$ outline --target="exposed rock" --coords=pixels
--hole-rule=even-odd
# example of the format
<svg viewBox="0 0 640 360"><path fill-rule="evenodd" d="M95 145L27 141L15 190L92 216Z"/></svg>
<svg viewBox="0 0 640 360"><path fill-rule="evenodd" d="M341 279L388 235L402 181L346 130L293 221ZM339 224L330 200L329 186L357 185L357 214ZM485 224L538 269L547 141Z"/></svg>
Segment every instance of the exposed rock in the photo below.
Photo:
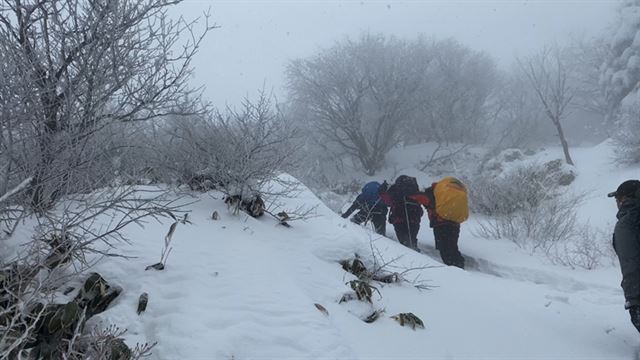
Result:
<svg viewBox="0 0 640 360"><path fill-rule="evenodd" d="M558 177L558 184L562 186L567 186L571 184L576 178L576 174L573 172L567 172L569 173L564 173Z"/></svg>
<svg viewBox="0 0 640 360"><path fill-rule="evenodd" d="M512 162L518 160L522 160L523 156L522 152L518 149L509 149L511 150L506 150L502 153L502 157L505 162Z"/></svg>
<svg viewBox="0 0 640 360"><path fill-rule="evenodd" d="M412 313L401 313L391 316L391 318L399 322L400 325L403 326L406 324L412 328L415 331L416 327L425 329L424 328L424 324L422 320L414 314Z"/></svg>
<svg viewBox="0 0 640 360"><path fill-rule="evenodd" d="M210 174L203 173L193 175L186 181L191 190L196 191L204 192L224 187L223 182L219 180L214 176Z"/></svg>
<svg viewBox="0 0 640 360"><path fill-rule="evenodd" d="M109 347L109 360L128 360L132 358L132 352L130 348L126 344L123 339L117 338L110 342Z"/></svg>
<svg viewBox="0 0 640 360"><path fill-rule="evenodd" d="M109 285L107 281L101 277L98 273L91 273L88 279L87 279L74 300L78 303L79 306L85 308L87 312L87 318L104 311L111 303L123 290L119 287Z"/></svg>
<svg viewBox="0 0 640 360"><path fill-rule="evenodd" d="M111 285L97 273L91 273L74 299L66 304L47 304L37 303L30 308L26 317L26 326L33 324L33 341L25 346L32 349L30 355L33 359L55 359L62 358L61 350L64 346L74 335L77 330L82 331L85 321L94 315L103 312L122 291L120 287ZM111 351L110 359L129 359L132 351L123 343L117 345L114 341L115 347Z"/></svg>
<svg viewBox="0 0 640 360"><path fill-rule="evenodd" d="M165 267L163 263L162 262L158 262L158 263L153 264L146 267L145 270L146 271L151 269L158 270L163 270Z"/></svg>
<svg viewBox="0 0 640 360"><path fill-rule="evenodd" d="M148 302L148 293L145 292L140 295L138 304L137 313L139 315L146 310L146 309Z"/></svg>
<svg viewBox="0 0 640 360"><path fill-rule="evenodd" d="M564 165L563 159L555 159L544 164L544 172L546 176L552 179L560 186L568 186L575 180L576 176L575 172Z"/></svg>
<svg viewBox="0 0 640 360"><path fill-rule="evenodd" d="M557 172L561 170L562 163L562 159L555 159L544 164L545 170L549 173Z"/></svg>
<svg viewBox="0 0 640 360"><path fill-rule="evenodd" d="M227 205L229 209L236 211L242 210L251 216L257 218L263 216L265 212L265 204L263 200L259 195L249 196L244 198L239 195L233 195L231 196L227 196L224 201Z"/></svg>

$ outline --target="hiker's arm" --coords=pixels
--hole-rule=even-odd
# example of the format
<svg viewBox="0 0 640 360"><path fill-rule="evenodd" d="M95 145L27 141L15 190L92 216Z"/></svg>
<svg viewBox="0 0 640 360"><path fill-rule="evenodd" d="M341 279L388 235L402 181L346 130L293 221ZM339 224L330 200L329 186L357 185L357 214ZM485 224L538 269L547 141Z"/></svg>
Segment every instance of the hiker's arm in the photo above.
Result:
<svg viewBox="0 0 640 360"><path fill-rule="evenodd" d="M362 195L359 195L347 211L346 211L341 215L343 218L347 218L348 217L355 211L361 208L361 199Z"/></svg>
<svg viewBox="0 0 640 360"><path fill-rule="evenodd" d="M378 193L378 194L383 202L388 206L392 206L393 204L393 200L391 196L388 191L388 185L385 180L385 182L380 186Z"/></svg>
<svg viewBox="0 0 640 360"><path fill-rule="evenodd" d="M386 205L391 206L393 205L393 201L391 196L386 192L382 193L379 194L379 195L382 200Z"/></svg>
<svg viewBox="0 0 640 360"><path fill-rule="evenodd" d="M422 205L427 209L433 206L429 198L426 194L422 193L421 193L409 196L408 197L408 198Z"/></svg>

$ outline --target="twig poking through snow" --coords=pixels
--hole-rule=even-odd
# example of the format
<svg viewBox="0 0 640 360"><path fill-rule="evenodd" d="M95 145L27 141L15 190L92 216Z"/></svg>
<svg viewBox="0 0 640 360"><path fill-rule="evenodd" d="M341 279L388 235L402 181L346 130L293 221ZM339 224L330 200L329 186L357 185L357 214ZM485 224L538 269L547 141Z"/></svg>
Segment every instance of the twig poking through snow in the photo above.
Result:
<svg viewBox="0 0 640 360"><path fill-rule="evenodd" d="M25 189L31 182L33 178L34 177L29 177L21 182L20 184L0 197L0 203L2 203L15 194Z"/></svg>

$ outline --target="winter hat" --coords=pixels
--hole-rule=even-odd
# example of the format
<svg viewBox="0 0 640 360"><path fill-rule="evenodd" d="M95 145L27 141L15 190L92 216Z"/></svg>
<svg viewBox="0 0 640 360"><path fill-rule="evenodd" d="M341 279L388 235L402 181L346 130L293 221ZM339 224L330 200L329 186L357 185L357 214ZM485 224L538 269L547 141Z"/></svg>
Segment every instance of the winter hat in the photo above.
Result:
<svg viewBox="0 0 640 360"><path fill-rule="evenodd" d="M640 188L640 180L628 180L619 185L616 191L610 193L606 196L611 197L629 196L636 197Z"/></svg>

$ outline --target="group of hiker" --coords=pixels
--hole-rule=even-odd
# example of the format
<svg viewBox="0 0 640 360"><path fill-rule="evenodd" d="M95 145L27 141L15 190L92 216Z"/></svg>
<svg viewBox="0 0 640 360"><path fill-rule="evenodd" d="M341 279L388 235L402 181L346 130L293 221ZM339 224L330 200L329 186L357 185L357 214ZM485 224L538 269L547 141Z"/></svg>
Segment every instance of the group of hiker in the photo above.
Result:
<svg viewBox="0 0 640 360"><path fill-rule="evenodd" d="M458 241L460 230L460 224L466 220L469 214L466 188L461 181L452 177L446 177L421 191L415 177L400 175L390 187L385 180L382 184L375 182L370 182L366 184L349 209L342 214L342 218L348 218L354 211L359 210L350 221L359 224L371 222L378 234L386 236L386 224L388 212L388 222L393 225L397 239L403 245L416 251L420 252L417 242L417 236L420 229L421 220L424 213L423 208L427 211L430 226L433 230L436 249L440 251L441 258L446 265L464 268L465 261L458 247Z"/></svg>
<svg viewBox="0 0 640 360"><path fill-rule="evenodd" d="M427 210L430 226L433 230L436 249L440 250L441 258L445 264L464 268L465 261L458 248L458 239L460 231L460 224L468 218L468 206L466 188L460 181L452 177L445 178L420 191L416 179L406 175L400 175L390 187L387 183L370 182L366 184L350 208L341 215L345 218L349 217L354 211L359 210L351 220L358 224L372 222L378 234L386 236L385 222L389 208L388 222L392 224L399 242L405 246L418 251L417 238L423 213L422 206ZM616 223L613 236L613 247L619 259L622 276L621 286L625 296L625 307L629 312L632 323L640 333L640 180L627 180L619 185L616 191L608 193L608 197L615 198L618 209Z"/></svg>

